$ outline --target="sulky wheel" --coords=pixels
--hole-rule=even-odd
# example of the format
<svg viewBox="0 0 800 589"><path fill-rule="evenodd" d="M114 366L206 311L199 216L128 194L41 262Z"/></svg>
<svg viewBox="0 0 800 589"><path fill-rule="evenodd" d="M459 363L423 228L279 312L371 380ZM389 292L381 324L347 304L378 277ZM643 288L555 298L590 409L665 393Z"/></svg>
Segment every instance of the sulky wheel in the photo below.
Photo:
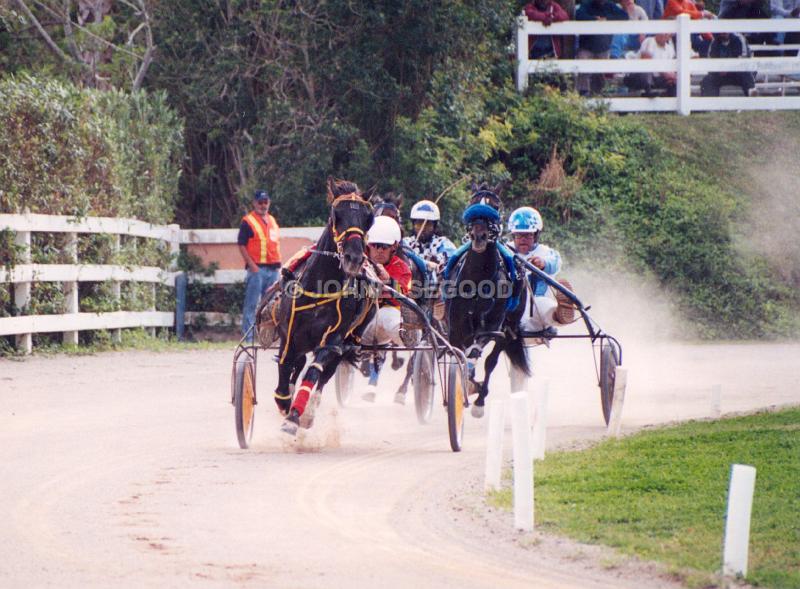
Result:
<svg viewBox="0 0 800 589"><path fill-rule="evenodd" d="M435 396L435 384L434 373L435 373L433 352L429 350L419 350L414 355L413 374L414 396L416 412L419 423L424 424L429 422L433 412Z"/></svg>
<svg viewBox="0 0 800 589"><path fill-rule="evenodd" d="M242 356L237 359L234 366L234 376L233 381L236 431L240 448L248 449L252 436L254 423L254 412L256 400L255 395L255 375L253 358Z"/></svg>
<svg viewBox="0 0 800 589"><path fill-rule="evenodd" d="M616 369L619 364L619 354L615 346L612 342L601 342L600 367L600 379L601 401L603 416L607 426L609 422L614 395L614 390L616 375Z"/></svg>
<svg viewBox="0 0 800 589"><path fill-rule="evenodd" d="M349 361L342 361L338 366L335 373L335 383L336 395L338 403L341 407L345 407L350 397L353 388L355 372L355 368Z"/></svg>
<svg viewBox="0 0 800 589"><path fill-rule="evenodd" d="M447 403L448 425L450 444L453 451L456 452L460 451L462 447L464 424L464 409L466 405L465 375L458 362L454 362L449 365L447 383Z"/></svg>

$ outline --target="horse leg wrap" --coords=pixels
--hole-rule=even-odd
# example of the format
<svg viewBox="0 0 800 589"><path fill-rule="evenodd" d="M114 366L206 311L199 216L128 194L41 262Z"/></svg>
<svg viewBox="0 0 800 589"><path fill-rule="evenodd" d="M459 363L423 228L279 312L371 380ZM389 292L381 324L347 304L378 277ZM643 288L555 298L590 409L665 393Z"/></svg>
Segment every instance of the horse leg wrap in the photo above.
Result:
<svg viewBox="0 0 800 589"><path fill-rule="evenodd" d="M308 380L304 380L297 392L292 408L297 410L302 415L305 410L307 404L312 390L314 386L313 382Z"/></svg>

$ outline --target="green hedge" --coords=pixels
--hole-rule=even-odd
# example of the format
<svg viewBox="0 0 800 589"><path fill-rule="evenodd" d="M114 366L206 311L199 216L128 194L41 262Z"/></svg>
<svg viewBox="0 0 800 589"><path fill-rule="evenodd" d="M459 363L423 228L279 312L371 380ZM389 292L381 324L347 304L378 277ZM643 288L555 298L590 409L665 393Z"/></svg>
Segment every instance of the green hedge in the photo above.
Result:
<svg viewBox="0 0 800 589"><path fill-rule="evenodd" d="M165 95L82 89L63 82L24 75L0 79L0 213L20 213L27 209L32 213L135 218L156 224L167 224L174 220L183 152L182 123L166 103ZM82 263L169 266L170 256L167 246L156 240L123 236L120 250L114 253L109 235L81 234L78 239L79 258ZM171 289L158 285L155 294L150 284L123 283L120 301L113 296L110 283L82 283L80 287L80 311L146 310L154 304L159 311L172 309ZM64 313L64 294L59 283L35 283L32 288L30 305L23 309L14 307L11 284L0 284L0 316ZM65 263L63 234L33 233L31 251L33 263ZM13 232L0 229L0 265L7 268L19 263L19 248L15 245ZM38 334L33 340L37 347L60 341L60 334ZM81 332L81 343L89 343L104 332ZM11 338L0 338L0 355L11 352Z"/></svg>
<svg viewBox="0 0 800 589"><path fill-rule="evenodd" d="M164 225L173 219L183 152L182 123L167 105L165 94L127 93L82 89L63 82L24 75L0 79L0 212L20 212L27 209L34 213L130 217Z"/></svg>

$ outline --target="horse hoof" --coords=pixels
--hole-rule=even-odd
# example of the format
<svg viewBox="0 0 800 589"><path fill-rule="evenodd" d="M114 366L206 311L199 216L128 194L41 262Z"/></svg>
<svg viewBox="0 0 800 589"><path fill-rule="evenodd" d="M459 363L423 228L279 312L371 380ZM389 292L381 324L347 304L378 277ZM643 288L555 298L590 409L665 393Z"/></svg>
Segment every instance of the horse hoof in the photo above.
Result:
<svg viewBox="0 0 800 589"><path fill-rule="evenodd" d="M281 427L281 431L286 434L293 436L296 436L299 425L300 415L296 409L292 409L289 413L289 415L284 421Z"/></svg>
<svg viewBox="0 0 800 589"><path fill-rule="evenodd" d="M291 421L287 418L284 422L281 427L281 432L293 437L296 436L299 425Z"/></svg>
<svg viewBox="0 0 800 589"><path fill-rule="evenodd" d="M392 370L396 371L400 369L403 365L404 363L404 359L400 357L397 357L392 360L391 366Z"/></svg>
<svg viewBox="0 0 800 589"><path fill-rule="evenodd" d="M402 392L398 391L395 395L394 400L395 403L401 405L405 405L405 403L406 397L404 392Z"/></svg>
<svg viewBox="0 0 800 589"><path fill-rule="evenodd" d="M368 384L365 391L362 395L362 399L367 402L374 403L376 399L376 395L377 389L376 385L372 384Z"/></svg>
<svg viewBox="0 0 800 589"><path fill-rule="evenodd" d="M484 415L484 407L476 404L473 404L471 408L471 415L476 418L482 418Z"/></svg>

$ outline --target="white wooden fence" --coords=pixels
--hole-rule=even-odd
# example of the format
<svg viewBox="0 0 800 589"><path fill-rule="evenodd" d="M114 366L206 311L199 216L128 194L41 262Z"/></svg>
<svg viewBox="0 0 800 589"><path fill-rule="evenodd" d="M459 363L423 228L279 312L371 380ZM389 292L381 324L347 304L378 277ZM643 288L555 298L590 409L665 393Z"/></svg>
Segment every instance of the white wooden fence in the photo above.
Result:
<svg viewBox="0 0 800 589"><path fill-rule="evenodd" d="M28 315L0 318L0 336L15 335L17 350L26 353L32 352L32 334L62 332L64 344L77 344L79 330L112 329L114 337L118 342L121 328L140 327L151 329L175 326L175 313L154 310L89 313L79 311L78 286L80 282L113 281L113 293L119 298L121 294L121 283L128 281L151 283L154 290L158 284L174 286L177 273L174 268L168 268L98 264L83 264L77 257L78 234L109 234L114 236L115 249L119 249L121 235L162 240L175 259L181 244L234 244L239 230L181 230L178 225L158 226L136 220L126 219L90 217L78 219L72 217L31 214L0 214L0 230L9 229L15 232L15 242L21 249L22 262L9 269L0 268L0 283L12 284L15 307L22 309L30 304L32 284L39 282L58 282L64 285L65 313L50 315ZM31 264L31 234L37 232L66 234L67 252L72 264ZM193 276L191 280L221 284L229 284L242 281L246 272L242 270L218 270L211 276ZM316 240L322 232L322 227L305 228L281 228L281 237L300 237Z"/></svg>
<svg viewBox="0 0 800 589"><path fill-rule="evenodd" d="M516 82L519 92L527 88L529 75L542 72L585 73L624 73L677 72L677 96L648 98L640 97L612 97L604 100L612 111L673 111L686 115L696 110L706 111L721 110L777 110L800 109L800 96L703 97L691 95L691 75L715 71L720 72L751 71L778 75L787 74L800 74L800 57L759 57L735 59L692 58L690 36L695 33L742 32L751 33L800 31L800 19L716 20L692 20L685 14L673 20L627 21L571 21L553 24L547 27L538 22L531 22L523 15L518 18L516 43L517 63ZM597 35L634 34L672 33L676 35L675 44L677 59L563 59L528 60L528 35ZM758 51L762 51L762 46L753 46Z"/></svg>
<svg viewBox="0 0 800 589"><path fill-rule="evenodd" d="M36 282L61 282L64 286L66 313L54 315L32 315L0 318L0 336L15 335L17 349L28 354L32 349L32 333L63 332L64 344L77 344L79 330L113 329L115 339L119 339L119 329L126 327L166 327L174 325L174 313L156 311L154 307L147 311L134 312L128 311L89 313L79 311L78 284L85 281L113 281L113 292L119 299L121 292L121 283L127 281L152 283L154 291L158 283L167 284L171 279L170 270L156 267L80 264L77 248L79 234L110 234L115 237L114 248L119 249L121 235L156 239L166 242L171 253L176 254L179 248L180 231L178 225L156 226L136 220L98 217L77 219L71 217L33 214L11 215L0 215L0 229L12 229L15 233L15 242L21 249L22 262L9 270L0 269L0 282L13 284L15 307L22 309L30 304L32 284ZM33 232L66 233L66 251L73 264L31 264L31 236Z"/></svg>

